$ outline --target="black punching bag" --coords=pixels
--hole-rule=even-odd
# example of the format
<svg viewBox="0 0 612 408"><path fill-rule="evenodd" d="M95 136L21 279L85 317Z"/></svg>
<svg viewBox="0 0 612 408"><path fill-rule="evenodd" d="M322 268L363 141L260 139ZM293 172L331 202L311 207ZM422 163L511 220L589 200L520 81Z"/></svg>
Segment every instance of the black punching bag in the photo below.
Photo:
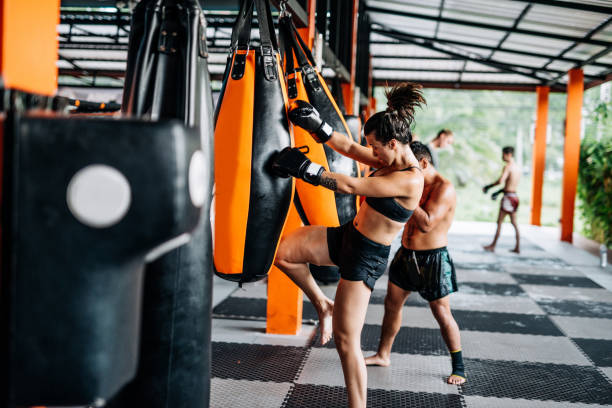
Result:
<svg viewBox="0 0 612 408"><path fill-rule="evenodd" d="M11 111L1 125L3 154L0 301L0 407L44 405L57 406L101 405L133 378L137 370L139 334L145 260L153 258L196 228L200 215L202 181L190 176L192 165L200 160L199 142L194 130L177 121L156 122L102 118L75 118Z"/></svg>
<svg viewBox="0 0 612 408"><path fill-rule="evenodd" d="M145 276L139 367L136 377L108 406L115 407L203 408L209 406L211 353L210 346L212 287L212 252L210 214L213 174L213 142L212 99L207 63L206 26L203 11L196 0L142 0L133 11L122 111L128 115L153 119L172 118L180 119L188 126L198 129L203 152L205 201L202 206L201 220L188 243L170 252L147 266Z"/></svg>

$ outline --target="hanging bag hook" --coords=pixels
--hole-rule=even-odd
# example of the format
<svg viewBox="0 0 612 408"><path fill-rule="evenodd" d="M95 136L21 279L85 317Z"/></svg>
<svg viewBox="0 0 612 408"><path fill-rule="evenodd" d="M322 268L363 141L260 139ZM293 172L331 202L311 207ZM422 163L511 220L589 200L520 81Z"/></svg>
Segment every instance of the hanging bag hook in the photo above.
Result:
<svg viewBox="0 0 612 408"><path fill-rule="evenodd" d="M288 0L281 0L279 5L280 11L279 18L285 17L291 17L291 13L287 11L287 6Z"/></svg>

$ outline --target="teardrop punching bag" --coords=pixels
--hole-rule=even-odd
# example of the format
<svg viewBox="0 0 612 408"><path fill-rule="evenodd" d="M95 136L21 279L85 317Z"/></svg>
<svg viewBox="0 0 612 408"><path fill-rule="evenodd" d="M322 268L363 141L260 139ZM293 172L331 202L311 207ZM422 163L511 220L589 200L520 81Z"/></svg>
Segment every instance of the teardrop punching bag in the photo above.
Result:
<svg viewBox="0 0 612 408"><path fill-rule="evenodd" d="M194 231L189 242L175 249L147 266L145 276L139 367L136 378L123 389L117 397L109 403L109 407L165 407L180 408L209 407L211 350L210 346L212 283L212 254L210 208L213 179L213 152L212 97L207 63L206 28L204 15L197 0L143 0L135 8L132 19L122 111L128 115L154 119L175 118L196 129L202 146L201 166L193 171L203 172L205 183L199 187L205 191L199 226Z"/></svg>
<svg viewBox="0 0 612 408"><path fill-rule="evenodd" d="M214 259L215 273L222 278L242 283L264 278L271 268L293 196L294 182L292 178L279 178L270 173L269 166L274 154L285 147L293 145L286 114L287 95L281 70L280 57L268 0L243 0L232 33L231 46L216 113L215 132L215 192ZM250 44L251 24L254 6L256 7L261 42L259 47L254 47Z"/></svg>
<svg viewBox="0 0 612 408"><path fill-rule="evenodd" d="M301 38L290 17L286 16L280 19L279 30L284 58L288 90L289 101L300 99L310 102L318 111L323 119L331 125L334 130L350 138L351 133L337 105L324 80L314 66L314 60L310 51ZM313 186L301 180L296 180L296 207L305 225L338 226L352 220L358 211L356 196L339 193ZM307 156L314 162L322 164L329 171L355 177L360 175L357 162L337 152L327 145L316 143L308 132L298 127L293 127L296 146L309 146ZM337 282L340 278L339 269L334 266L326 266L310 265L311 272L316 279L324 283Z"/></svg>

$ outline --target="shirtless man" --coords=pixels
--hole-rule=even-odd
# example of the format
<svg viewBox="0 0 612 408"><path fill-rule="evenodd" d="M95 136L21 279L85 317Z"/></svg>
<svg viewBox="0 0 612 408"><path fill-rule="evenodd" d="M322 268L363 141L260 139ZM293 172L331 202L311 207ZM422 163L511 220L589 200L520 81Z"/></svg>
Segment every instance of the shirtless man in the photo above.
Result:
<svg viewBox="0 0 612 408"><path fill-rule="evenodd" d="M432 312L440 327L442 336L451 354L452 364L452 373L447 379L448 384L463 384L466 380L462 358L459 328L452 315L449 303L449 294L457 291L456 279L454 266L446 248L447 242L447 234L453 219L456 203L456 194L452 183L440 175L431 163L431 154L427 146L419 142L411 142L411 148L417 159L423 172L425 185L421 200L412 217L405 225L402 240L402 246L395 255L389 270L389 280L385 302L385 312L381 332L381 337L377 353L365 359L367 365L389 366L392 343L401 327L403 306L411 291L418 291L421 297L428 301Z"/></svg>
<svg viewBox="0 0 612 408"><path fill-rule="evenodd" d="M500 234L502 224L506 215L510 215L511 222L515 230L516 240L516 246L510 252L520 253L520 237L516 215L519 204L519 199L516 192L520 178L520 170L514 159L514 147L507 146L502 149L502 159L506 164L499 179L483 188L483 192L486 193L492 187L500 184L504 185L503 189L498 190L490 196L494 201L500 193L504 193L501 203L497 223L497 229L492 244L483 247L487 251L494 252L496 244Z"/></svg>

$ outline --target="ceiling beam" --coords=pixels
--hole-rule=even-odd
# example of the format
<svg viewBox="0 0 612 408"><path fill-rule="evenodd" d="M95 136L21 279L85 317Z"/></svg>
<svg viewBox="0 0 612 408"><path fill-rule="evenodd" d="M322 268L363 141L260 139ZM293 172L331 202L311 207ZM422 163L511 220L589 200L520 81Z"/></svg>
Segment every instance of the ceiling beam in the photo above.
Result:
<svg viewBox="0 0 612 408"><path fill-rule="evenodd" d="M419 81L417 82L427 88L454 89L473 90L491 90L512 91L535 92L537 84L505 83L499 84L472 82L441 81ZM379 78L374 80L374 85L386 87L405 82L405 80L400 80ZM551 92L565 92L565 86L556 86L551 88Z"/></svg>
<svg viewBox="0 0 612 408"><path fill-rule="evenodd" d="M510 27L464 20L454 18L440 17L417 13L369 6L365 8L367 12L372 12L427 20L479 28L506 32ZM560 34L515 28L510 32L514 33L535 36L567 41L584 43L593 45L606 46L610 43L603 40L585 39L582 37L569 36Z"/></svg>
<svg viewBox="0 0 612 408"><path fill-rule="evenodd" d="M398 40L431 49L454 57L479 63L484 65L493 67L511 73L522 75L543 82L549 79L538 76L535 73L539 70L536 68L529 68L530 72L525 72L512 66L513 65L487 60L482 57L472 57L466 52L463 53L449 50L440 47L435 44L436 40L432 39L426 40L420 40L412 38L410 34L401 33L394 30L387 29L385 35L389 36Z"/></svg>
<svg viewBox="0 0 612 408"><path fill-rule="evenodd" d="M514 21L513 25L510 30L506 31L505 35L501 38L494 50L493 49L487 58L489 60L490 60L494 53L500 49L502 45L512 32L512 30L515 30L520 22L529 10L531 9L532 5L528 4Z"/></svg>
<svg viewBox="0 0 612 408"><path fill-rule="evenodd" d="M527 1L523 0L511 0L514 1L518 1L522 3L529 3L550 6L561 8L600 13L611 15L612 13L612 7L602 6L592 4L588 4L580 3L572 1L548 0L531 0Z"/></svg>
<svg viewBox="0 0 612 408"><path fill-rule="evenodd" d="M587 33L585 37L590 38L597 33L603 29L612 22L612 16L603 22ZM563 57L565 54L578 45L578 43L574 43L566 48L558 54L556 58L551 58L549 62L548 62L542 67L545 68L549 65L556 59Z"/></svg>
<svg viewBox="0 0 612 408"><path fill-rule="evenodd" d="M495 47L466 42L422 36L411 34L407 34L413 38L425 41L434 41L443 44L463 46L473 48L477 48L485 50L495 50ZM507 49L506 48L497 50L500 52L510 53L532 57L541 58L555 58L555 55L546 55L539 53ZM581 63L584 61L582 60L574 58L564 57L557 60L576 64ZM388 33L389 29L378 29L373 26L372 32L385 35ZM371 44L397 44L397 42L371 41ZM611 65L599 63L590 64L604 67L608 67ZM375 23L375 24L379 25L381 24Z"/></svg>
<svg viewBox="0 0 612 408"><path fill-rule="evenodd" d="M588 65L593 61L604 56L609 53L612 52L612 45L608 47L584 61L579 64L577 64L573 67L570 69L575 69L585 67L583 66ZM554 78L547 82L549 84L553 83L558 80L562 77L568 73L563 73Z"/></svg>

